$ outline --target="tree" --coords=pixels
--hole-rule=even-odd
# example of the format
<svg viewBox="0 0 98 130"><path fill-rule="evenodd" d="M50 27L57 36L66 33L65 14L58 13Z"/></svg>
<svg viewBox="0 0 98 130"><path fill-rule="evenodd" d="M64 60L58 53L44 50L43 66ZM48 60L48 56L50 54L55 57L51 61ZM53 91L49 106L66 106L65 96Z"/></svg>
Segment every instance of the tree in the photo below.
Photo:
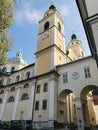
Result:
<svg viewBox="0 0 98 130"><path fill-rule="evenodd" d="M11 37L9 35L9 30L10 26L14 25L13 24L14 10L14 1L12 0L0 0L0 66L6 65L7 61L7 52L11 50L12 45L12 41L13 41Z"/></svg>

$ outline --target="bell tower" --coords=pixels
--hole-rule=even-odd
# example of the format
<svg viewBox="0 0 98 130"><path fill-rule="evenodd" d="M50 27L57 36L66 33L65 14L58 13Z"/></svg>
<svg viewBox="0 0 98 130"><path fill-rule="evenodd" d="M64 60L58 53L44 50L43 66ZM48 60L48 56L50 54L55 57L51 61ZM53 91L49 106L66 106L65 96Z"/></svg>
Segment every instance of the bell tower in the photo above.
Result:
<svg viewBox="0 0 98 130"><path fill-rule="evenodd" d="M54 69L56 65L64 64L65 62L65 44L64 27L64 23L59 12L53 4L51 4L48 11L44 13L44 14L43 18L39 21L39 25L38 42L36 54L36 75L40 75L41 74L46 73Z"/></svg>
<svg viewBox="0 0 98 130"><path fill-rule="evenodd" d="M85 49L84 49L82 44L80 40L78 40L76 35L74 34L72 34L71 39L71 40L68 45L69 45L69 50L71 50L69 54L69 57L71 57L71 59L76 60L80 59L84 57L85 57ZM72 54L72 52L73 52L73 53Z"/></svg>

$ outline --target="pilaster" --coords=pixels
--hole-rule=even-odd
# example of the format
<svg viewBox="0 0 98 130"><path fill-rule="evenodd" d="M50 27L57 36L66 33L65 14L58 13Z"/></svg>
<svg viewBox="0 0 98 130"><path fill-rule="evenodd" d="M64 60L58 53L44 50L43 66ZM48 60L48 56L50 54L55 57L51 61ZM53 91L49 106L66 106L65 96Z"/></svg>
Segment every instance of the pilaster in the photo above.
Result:
<svg viewBox="0 0 98 130"><path fill-rule="evenodd" d="M20 91L20 87L19 89L18 87L16 96L15 100L14 111L13 110L12 120L15 120L16 112L18 104Z"/></svg>
<svg viewBox="0 0 98 130"><path fill-rule="evenodd" d="M80 97L76 97L76 106L77 116L77 120L78 130L84 130L84 124L83 115L81 103L81 98Z"/></svg>
<svg viewBox="0 0 98 130"><path fill-rule="evenodd" d="M57 114L56 116L57 110L57 87L56 89L57 85L57 82L55 78L55 76L53 76L50 80L50 92L49 99L50 97L49 102L50 100L49 105L49 120L53 121L57 119Z"/></svg>
<svg viewBox="0 0 98 130"><path fill-rule="evenodd" d="M0 120L2 120L2 118L5 106L7 98L8 92L8 90L6 90L5 95L3 101L1 112L0 116Z"/></svg>
<svg viewBox="0 0 98 130"><path fill-rule="evenodd" d="M35 90L35 85L32 85L31 87L30 100L30 105L29 109L28 118L30 120L32 120L32 113L34 106L33 108L34 103L33 105L34 99L34 90L35 92L34 88Z"/></svg>

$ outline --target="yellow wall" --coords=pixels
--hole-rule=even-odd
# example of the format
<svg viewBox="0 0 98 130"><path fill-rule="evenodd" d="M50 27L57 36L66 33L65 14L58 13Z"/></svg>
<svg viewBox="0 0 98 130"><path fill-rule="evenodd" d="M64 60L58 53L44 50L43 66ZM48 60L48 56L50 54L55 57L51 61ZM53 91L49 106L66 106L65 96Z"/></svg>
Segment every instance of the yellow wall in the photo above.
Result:
<svg viewBox="0 0 98 130"><path fill-rule="evenodd" d="M63 123L67 122L67 107L66 102L60 101L58 103L58 114L57 118L58 122L63 122ZM62 114L59 112L61 111L65 112Z"/></svg>
<svg viewBox="0 0 98 130"><path fill-rule="evenodd" d="M38 54L38 58L37 56L38 59L37 66L37 75L50 71L51 65L51 52L50 54L51 50L49 50L51 49L47 50L43 52L40 54Z"/></svg>
<svg viewBox="0 0 98 130"><path fill-rule="evenodd" d="M39 36L39 40L38 47L37 51L39 51L48 47L52 44L52 34L51 36L52 32L52 29L51 29L47 31L46 31ZM45 39L44 34L45 33L48 32L48 35Z"/></svg>
<svg viewBox="0 0 98 130"><path fill-rule="evenodd" d="M13 103L6 103L3 114L2 121L11 121L12 119L12 118L14 107L15 102L11 102Z"/></svg>
<svg viewBox="0 0 98 130"><path fill-rule="evenodd" d="M31 100L23 100L19 101L16 114L16 119L18 119L18 120L22 118L24 120L28 120L29 107L30 101ZM23 114L21 116L21 111L23 111Z"/></svg>
<svg viewBox="0 0 98 130"><path fill-rule="evenodd" d="M58 65L66 63L65 62L65 56L59 49L55 48L55 65Z"/></svg>
<svg viewBox="0 0 98 130"><path fill-rule="evenodd" d="M44 121L48 121L49 117L49 100L50 86L49 76L44 76L46 77L42 77L37 80L37 85L40 85L40 93L36 93L35 97L35 101L39 101L40 102L39 106L39 110L35 110L34 108L34 121L39 121L39 115L41 115L41 120ZM45 110L42 109L42 106L43 100L47 100L47 109ZM43 89L44 83L48 83L48 91L47 92L43 92Z"/></svg>
<svg viewBox="0 0 98 130"><path fill-rule="evenodd" d="M39 29L39 33L45 32L44 31L44 25L48 20L49 22L49 27L52 27L53 23L53 17L48 16L50 17L45 18L41 21L39 22L40 26Z"/></svg>

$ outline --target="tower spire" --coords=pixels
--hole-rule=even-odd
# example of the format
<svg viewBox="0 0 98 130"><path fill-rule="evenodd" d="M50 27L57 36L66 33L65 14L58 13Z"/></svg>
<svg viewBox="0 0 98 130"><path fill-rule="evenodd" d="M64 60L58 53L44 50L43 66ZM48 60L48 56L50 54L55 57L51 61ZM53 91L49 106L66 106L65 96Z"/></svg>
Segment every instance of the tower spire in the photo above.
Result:
<svg viewBox="0 0 98 130"><path fill-rule="evenodd" d="M51 5L55 4L54 3L54 0L51 0Z"/></svg>
<svg viewBox="0 0 98 130"><path fill-rule="evenodd" d="M55 2L51 1L51 5L55 4L53 3Z"/></svg>
<svg viewBox="0 0 98 130"><path fill-rule="evenodd" d="M74 30L72 30L72 34L74 34Z"/></svg>

